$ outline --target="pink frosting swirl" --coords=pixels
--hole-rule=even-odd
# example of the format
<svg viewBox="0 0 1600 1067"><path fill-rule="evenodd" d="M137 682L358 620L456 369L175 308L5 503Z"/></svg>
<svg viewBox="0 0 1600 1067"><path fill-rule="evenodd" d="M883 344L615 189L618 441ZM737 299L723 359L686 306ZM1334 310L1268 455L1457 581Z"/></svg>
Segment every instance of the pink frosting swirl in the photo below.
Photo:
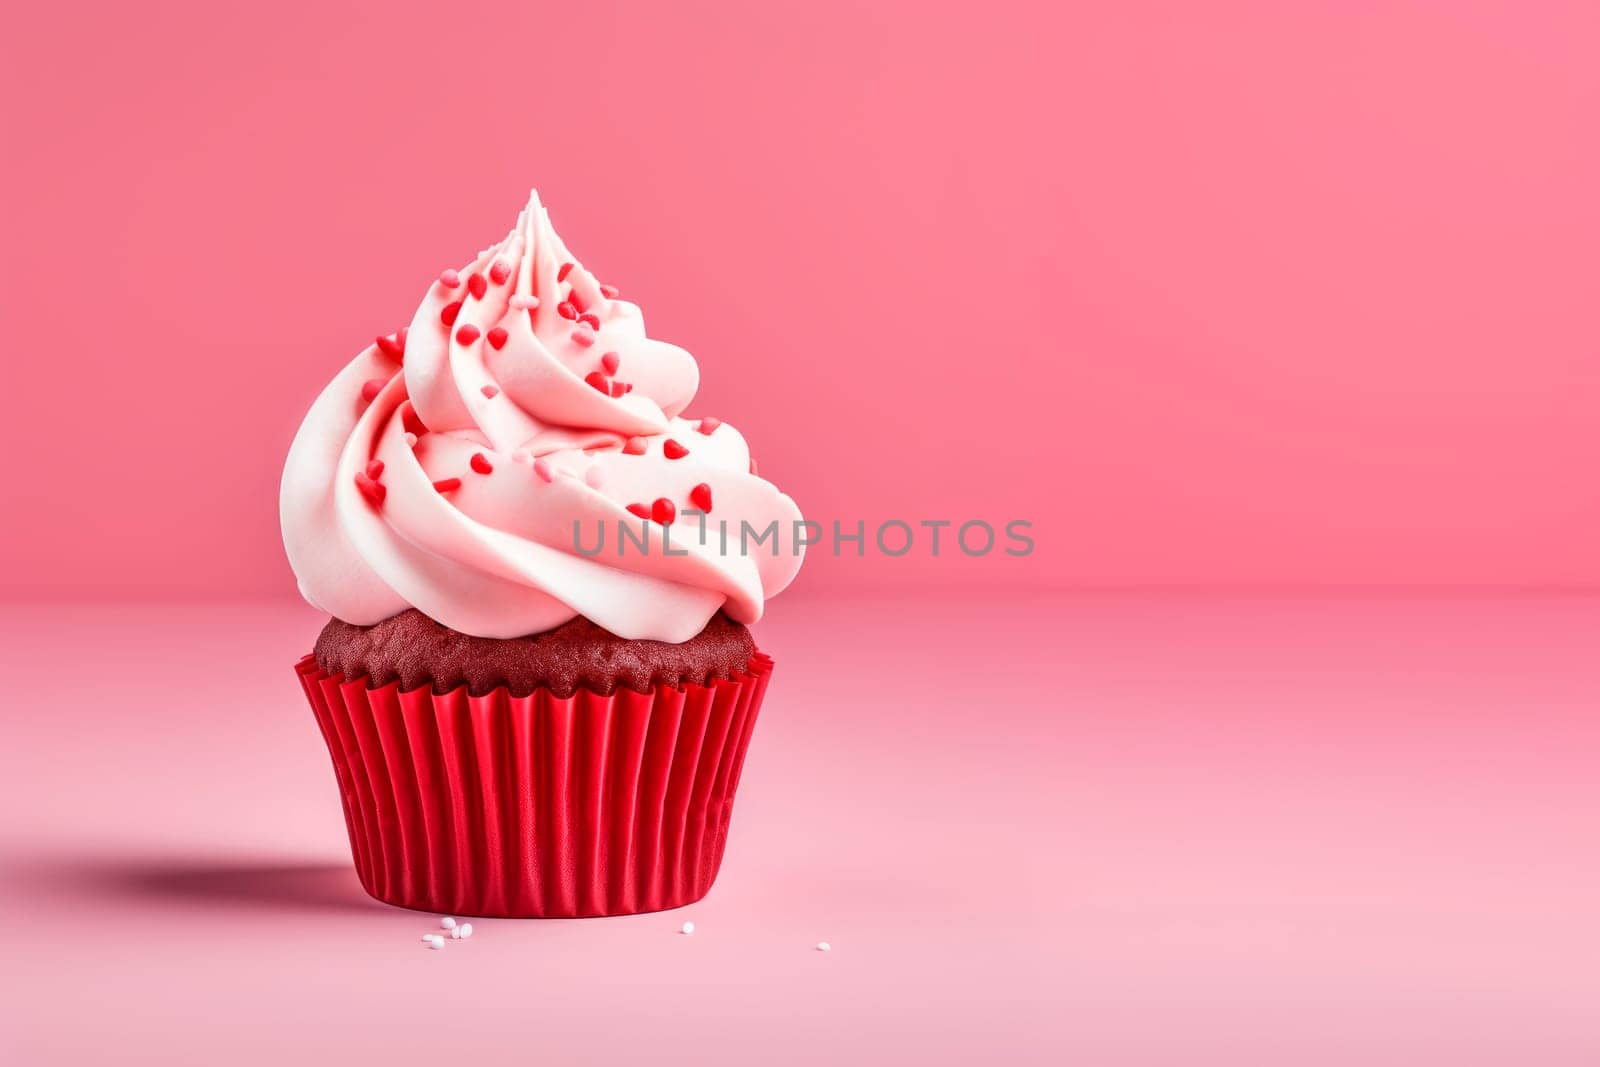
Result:
<svg viewBox="0 0 1600 1067"><path fill-rule="evenodd" d="M447 271L430 287L409 328L375 342L346 366L312 405L290 449L281 487L280 516L286 551L305 599L345 622L367 626L412 607L464 634L502 639L547 630L580 615L625 638L683 641L699 632L719 608L741 623L759 619L765 601L792 581L804 552L795 535L800 513L791 499L755 473L744 438L726 422L681 417L698 386L698 368L687 351L646 336L641 313L569 256L535 193L511 234L459 271ZM741 523L760 533L776 522L777 536L741 552ZM615 544L622 525L651 538L648 552Z"/></svg>

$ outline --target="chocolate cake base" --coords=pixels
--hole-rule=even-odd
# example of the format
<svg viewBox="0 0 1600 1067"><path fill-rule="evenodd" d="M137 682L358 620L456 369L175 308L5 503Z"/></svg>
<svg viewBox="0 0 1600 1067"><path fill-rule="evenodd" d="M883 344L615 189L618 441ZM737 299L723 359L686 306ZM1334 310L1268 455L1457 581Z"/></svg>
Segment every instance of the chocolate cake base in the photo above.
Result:
<svg viewBox="0 0 1600 1067"><path fill-rule="evenodd" d="M449 629L413 609L371 626L354 626L333 618L320 633L313 653L319 668L352 679L367 677L370 689L398 681L403 692L427 686L440 695L464 685L476 697L505 685L514 696L525 696L542 687L563 698L582 688L608 695L620 687L647 693L658 685L704 684L744 670L756 648L747 628L718 612L698 635L680 644L621 638L580 617L551 631L505 640L474 637Z"/></svg>

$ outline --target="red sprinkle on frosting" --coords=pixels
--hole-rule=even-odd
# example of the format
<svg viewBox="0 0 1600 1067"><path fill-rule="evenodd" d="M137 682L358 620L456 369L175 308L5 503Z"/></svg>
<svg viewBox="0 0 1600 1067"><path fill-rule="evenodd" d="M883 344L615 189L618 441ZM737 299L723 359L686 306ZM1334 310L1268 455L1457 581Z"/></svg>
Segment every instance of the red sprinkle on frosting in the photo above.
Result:
<svg viewBox="0 0 1600 1067"><path fill-rule="evenodd" d="M578 322L587 324L593 329L598 330L600 327L600 321L596 315L590 312L586 312L578 316Z"/></svg>
<svg viewBox="0 0 1600 1067"><path fill-rule="evenodd" d="M487 341L493 349L498 350L503 347L508 337L507 331L502 327L497 326L489 330L486 336Z"/></svg>
<svg viewBox="0 0 1600 1067"><path fill-rule="evenodd" d="M463 325L456 331L455 338L457 342L463 345L469 345L475 342L479 336L479 329L474 325L469 323Z"/></svg>
<svg viewBox="0 0 1600 1067"><path fill-rule="evenodd" d="M722 424L720 419L712 417L706 417L701 419L697 428L698 432L704 435L710 435Z"/></svg>
<svg viewBox="0 0 1600 1067"><path fill-rule="evenodd" d="M607 352L601 356L601 364L602 368L606 374L611 375L616 374L620 366L620 357L618 353L614 352Z"/></svg>
<svg viewBox="0 0 1600 1067"><path fill-rule="evenodd" d="M600 284L599 289L602 295L609 299L615 299L621 294L617 287L607 284Z"/></svg>
<svg viewBox="0 0 1600 1067"><path fill-rule="evenodd" d="M758 475L758 471L756 462L753 456L749 459L748 470L749 474L754 475Z"/></svg>
<svg viewBox="0 0 1600 1067"><path fill-rule="evenodd" d="M442 322L447 326L453 325L462 307L462 301L455 301L446 305L441 311L440 317Z"/></svg>
<svg viewBox="0 0 1600 1067"><path fill-rule="evenodd" d="M467 286L473 298L480 299L485 295L488 283L486 279L480 274L475 273L467 278Z"/></svg>
<svg viewBox="0 0 1600 1067"><path fill-rule="evenodd" d="M534 461L533 466L534 473L542 480L547 483L553 481L554 474L553 470L547 460L543 458L539 458Z"/></svg>
<svg viewBox="0 0 1600 1067"><path fill-rule="evenodd" d="M490 384L481 388L482 395L491 400L498 395L500 391L497 386Z"/></svg>
<svg viewBox="0 0 1600 1067"><path fill-rule="evenodd" d="M364 382L360 394L363 402L370 403L379 395L387 383L387 379L375 378Z"/></svg>
<svg viewBox="0 0 1600 1067"><path fill-rule="evenodd" d="M599 371L594 371L585 376L584 381L593 388L605 394L609 395L610 387L609 383L604 375Z"/></svg>
<svg viewBox="0 0 1600 1067"><path fill-rule="evenodd" d="M457 477L452 477L434 481L432 484L433 488L441 494L458 489L462 484L461 479Z"/></svg>
<svg viewBox="0 0 1600 1067"><path fill-rule="evenodd" d="M631 390L631 384L613 380L610 384L609 391L609 396L613 398L619 398Z"/></svg>
<svg viewBox="0 0 1600 1067"><path fill-rule="evenodd" d="M489 271L489 277L497 285L502 284L510 277L510 268L503 260L496 260L491 265Z"/></svg>
<svg viewBox="0 0 1600 1067"><path fill-rule="evenodd" d="M454 269L447 269L442 271L439 277L440 283L447 288L457 288L461 283L461 279L458 271Z"/></svg>
<svg viewBox="0 0 1600 1067"><path fill-rule="evenodd" d="M640 503L631 503L626 506L626 510L637 517L648 520L651 516L650 508L645 505Z"/></svg>
<svg viewBox="0 0 1600 1067"><path fill-rule="evenodd" d="M674 460L688 455L689 451L687 448L675 440L668 438L663 445L663 452L666 458L670 460Z"/></svg>
<svg viewBox="0 0 1600 1067"><path fill-rule="evenodd" d="M566 262L559 268L557 276L557 282L564 281L575 266L574 262Z"/></svg>
<svg viewBox="0 0 1600 1067"><path fill-rule="evenodd" d="M562 301L557 308L558 314L562 317L571 320L576 320L578 316L577 308L569 301Z"/></svg>
<svg viewBox="0 0 1600 1067"><path fill-rule="evenodd" d="M407 402L401 409L401 417L404 430L420 437L428 433L428 428L423 422L411 403Z"/></svg>
<svg viewBox="0 0 1600 1067"><path fill-rule="evenodd" d="M376 345L383 354L395 360L401 360L403 356L403 337L398 334L396 335L380 336L376 338Z"/></svg>
<svg viewBox="0 0 1600 1067"><path fill-rule="evenodd" d="M592 346L596 342L596 337L592 330L581 327L573 331L572 335L572 340L576 343L584 347Z"/></svg>
<svg viewBox="0 0 1600 1067"><path fill-rule="evenodd" d="M370 477L364 472L360 472L355 475L355 483L362 494L375 508L381 506L386 496L386 487L381 483Z"/></svg>
<svg viewBox="0 0 1600 1067"><path fill-rule="evenodd" d="M471 469L477 473L487 475L493 471L493 467L489 460L482 452L473 454L469 462Z"/></svg>
<svg viewBox="0 0 1600 1067"><path fill-rule="evenodd" d="M384 462L380 459L373 458L368 464L365 471L366 475L375 481L381 477L385 467Z"/></svg>
<svg viewBox="0 0 1600 1067"><path fill-rule="evenodd" d="M642 455L646 453L647 447L645 440L641 437L635 436L628 439L625 443L623 449L624 454L635 455Z"/></svg>
<svg viewBox="0 0 1600 1067"><path fill-rule="evenodd" d="M654 501L651 510L651 518L656 522L664 525L672 522L676 516L676 507L670 499L662 497Z"/></svg>
<svg viewBox="0 0 1600 1067"><path fill-rule="evenodd" d="M709 484L702 483L695 486L690 493L690 501L700 511L704 513L710 513L712 509L712 493Z"/></svg>

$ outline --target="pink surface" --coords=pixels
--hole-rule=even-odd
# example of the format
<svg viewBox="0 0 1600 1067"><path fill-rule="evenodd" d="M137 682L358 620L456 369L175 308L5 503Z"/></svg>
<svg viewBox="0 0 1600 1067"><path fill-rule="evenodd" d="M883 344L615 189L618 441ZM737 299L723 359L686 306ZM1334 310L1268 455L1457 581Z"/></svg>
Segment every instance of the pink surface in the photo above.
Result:
<svg viewBox="0 0 1600 1067"><path fill-rule="evenodd" d="M1032 518L1040 546L1033 558L814 559L804 586L1195 582L1597 583L1600 366L1592 291L1600 254L1600 9L1589 3L1227 3L756 5L317 3L258 5L29 3L8 15L0 62L6 145L2 323L13 469L0 536L0 590L78 595L279 593L287 588L272 505L291 430L321 384L376 334L402 325L430 279L540 186L576 248L702 362L704 409L745 425L763 465L814 518Z"/></svg>
<svg viewBox="0 0 1600 1067"><path fill-rule="evenodd" d="M678 912L614 920L477 922L473 941L431 953L418 942L431 918L370 903L355 884L328 758L289 668L318 625L309 611L278 606L19 608L0 617L8 709L0 760L6 967L0 969L0 1060L10 1063L859 1063L1589 1065L1600 1059L1600 917L1600 792L1594 597L1229 598L1090 595L1006 600L791 598L758 635L782 660L749 754L723 873L707 900ZM167 705L156 694L178 662L193 668L189 696ZM84 668L81 648L93 641L104 657Z"/></svg>

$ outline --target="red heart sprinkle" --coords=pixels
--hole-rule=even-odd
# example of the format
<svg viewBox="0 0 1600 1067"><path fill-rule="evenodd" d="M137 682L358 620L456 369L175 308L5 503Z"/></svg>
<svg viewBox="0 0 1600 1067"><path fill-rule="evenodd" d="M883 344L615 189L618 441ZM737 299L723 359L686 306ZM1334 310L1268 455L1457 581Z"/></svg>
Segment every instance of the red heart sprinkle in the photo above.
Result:
<svg viewBox="0 0 1600 1067"><path fill-rule="evenodd" d="M642 455L646 453L647 445L643 438L635 436L628 439L625 444L623 450L624 454L635 455Z"/></svg>
<svg viewBox="0 0 1600 1067"><path fill-rule="evenodd" d="M578 313L574 305L569 301L562 301L557 308L558 314L562 317L571 320L577 320Z"/></svg>
<svg viewBox="0 0 1600 1067"><path fill-rule="evenodd" d="M478 339L479 335L479 329L474 325L469 323L461 326L456 332L455 337L457 342L463 345L470 345Z"/></svg>
<svg viewBox="0 0 1600 1067"><path fill-rule="evenodd" d="M607 284L602 284L598 286L602 295L609 299L615 299L620 295L620 291L615 286Z"/></svg>
<svg viewBox="0 0 1600 1067"><path fill-rule="evenodd" d="M712 417L706 417L701 419L697 428L700 433L705 435L709 435L715 431L722 423L719 419Z"/></svg>
<svg viewBox="0 0 1600 1067"><path fill-rule="evenodd" d="M626 506L626 510L639 518L646 519L650 519L650 509L645 505L638 503L631 503Z"/></svg>
<svg viewBox="0 0 1600 1067"><path fill-rule="evenodd" d="M564 281L575 265L573 262L566 262L558 270L557 278L558 282Z"/></svg>
<svg viewBox="0 0 1600 1067"><path fill-rule="evenodd" d="M497 285L504 283L510 275L510 268L506 263L500 260L497 260L492 263L489 272L490 279Z"/></svg>
<svg viewBox="0 0 1600 1067"><path fill-rule="evenodd" d="M481 299L486 293L488 282L482 275L475 273L467 278L467 285L472 297L476 299Z"/></svg>
<svg viewBox="0 0 1600 1067"><path fill-rule="evenodd" d="M486 475L492 472L493 467L489 460L482 452L473 454L470 460L470 466L472 470L480 474Z"/></svg>
<svg viewBox="0 0 1600 1067"><path fill-rule="evenodd" d="M458 489L462 483L460 478L454 477L433 481L432 486L440 494Z"/></svg>
<svg viewBox="0 0 1600 1067"><path fill-rule="evenodd" d="M387 383L386 379L377 378L366 381L362 386L360 395L363 402L370 403L379 395Z"/></svg>
<svg viewBox="0 0 1600 1067"><path fill-rule="evenodd" d="M674 439L668 438L663 445L663 451L666 458L670 460L674 460L687 455L689 450Z"/></svg>
<svg viewBox="0 0 1600 1067"><path fill-rule="evenodd" d="M591 330L581 327L573 331L572 335L572 340L576 343L584 347L592 346L596 340L595 334Z"/></svg>
<svg viewBox="0 0 1600 1067"><path fill-rule="evenodd" d="M609 383L604 375L598 371L594 371L585 376L584 381L593 388L605 394L609 395Z"/></svg>
<svg viewBox="0 0 1600 1067"><path fill-rule="evenodd" d="M487 341L493 349L498 350L503 347L508 337L507 331L503 328L498 326L489 330L486 336Z"/></svg>
<svg viewBox="0 0 1600 1067"><path fill-rule="evenodd" d="M440 273L439 279L440 283L447 288L455 288L459 286L461 281L459 273L454 269L447 269Z"/></svg>
<svg viewBox="0 0 1600 1067"><path fill-rule="evenodd" d="M698 510L704 513L709 513L712 509L712 492L708 484L702 483L695 486L690 493L690 500Z"/></svg>
<svg viewBox="0 0 1600 1067"><path fill-rule="evenodd" d="M428 429L415 410L414 406L408 402L401 408L401 417L404 430L420 437L428 433Z"/></svg>
<svg viewBox="0 0 1600 1067"><path fill-rule="evenodd" d="M482 387L481 392L487 399L492 399L499 394L499 390L497 386L490 384Z"/></svg>
<svg viewBox="0 0 1600 1067"><path fill-rule="evenodd" d="M672 522L676 515L676 507L670 499L662 497L656 500L653 504L651 510L651 518L656 522L664 525Z"/></svg>
<svg viewBox="0 0 1600 1067"><path fill-rule="evenodd" d="M601 364L604 371L607 375L612 375L616 374L620 366L620 357L618 353L614 352L607 352L601 356Z"/></svg>
<svg viewBox="0 0 1600 1067"><path fill-rule="evenodd" d="M377 346L384 355L397 360L403 359L403 347L396 336L380 336L375 339Z"/></svg>
<svg viewBox="0 0 1600 1067"><path fill-rule="evenodd" d="M380 459L373 458L367 466L365 473L371 479L376 480L380 478L385 468L384 462Z"/></svg>
<svg viewBox="0 0 1600 1067"><path fill-rule="evenodd" d="M619 398L627 393L631 388L629 384L618 381L613 381L610 383L609 396L613 398Z"/></svg>
<svg viewBox="0 0 1600 1067"><path fill-rule="evenodd" d="M446 305L441 311L440 317L442 321L447 327L453 325L461 309L462 305L462 301L456 301Z"/></svg>
<svg viewBox="0 0 1600 1067"><path fill-rule="evenodd" d="M600 321L597 316L592 313L586 312L579 316L577 321L587 324L593 329L598 330L600 327Z"/></svg>
<svg viewBox="0 0 1600 1067"><path fill-rule="evenodd" d="M365 498L375 507L380 507L386 495L386 488L382 483L375 481L364 472L360 472L355 475L355 483Z"/></svg>

